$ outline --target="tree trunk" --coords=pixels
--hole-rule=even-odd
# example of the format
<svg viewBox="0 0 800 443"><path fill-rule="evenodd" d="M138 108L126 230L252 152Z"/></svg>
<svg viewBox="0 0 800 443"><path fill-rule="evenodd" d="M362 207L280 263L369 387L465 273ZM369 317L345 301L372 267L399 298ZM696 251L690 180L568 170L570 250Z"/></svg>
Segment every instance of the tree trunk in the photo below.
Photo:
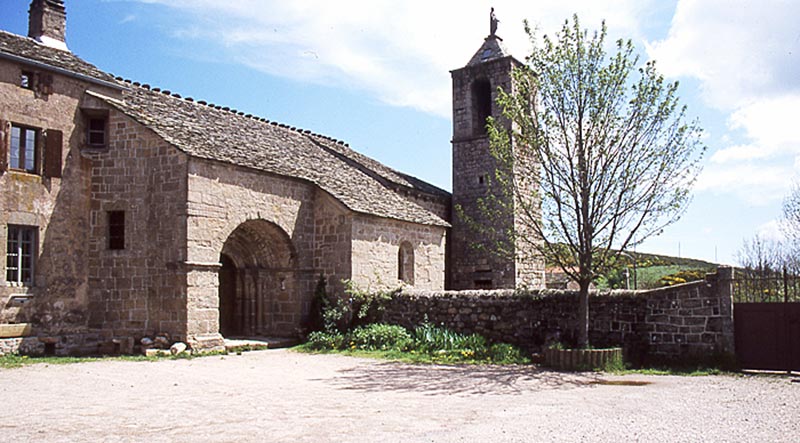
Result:
<svg viewBox="0 0 800 443"><path fill-rule="evenodd" d="M587 348L589 345L589 305L588 301L589 297L589 288L591 281L581 279L579 282L579 293L578 314L576 320L576 328L577 348Z"/></svg>

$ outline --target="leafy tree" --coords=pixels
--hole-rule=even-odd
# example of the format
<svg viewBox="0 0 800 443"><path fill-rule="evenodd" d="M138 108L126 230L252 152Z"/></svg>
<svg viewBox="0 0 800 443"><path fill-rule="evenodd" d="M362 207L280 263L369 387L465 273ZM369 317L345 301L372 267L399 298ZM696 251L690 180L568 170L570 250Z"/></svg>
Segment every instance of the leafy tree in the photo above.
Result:
<svg viewBox="0 0 800 443"><path fill-rule="evenodd" d="M626 249L661 231L681 216L690 198L690 190L700 170L699 163L705 149L700 142L701 131L696 122L686 122L686 107L680 105L677 93L678 83L666 83L651 60L640 66L632 41L616 41L614 54L608 55L605 50L606 26L591 34L580 26L577 15L567 20L555 38L544 36L540 40L526 22L525 27L534 47L525 65L514 70L510 91L499 90L498 103L503 110L503 117L487 122L492 152L498 163L492 186L502 192L489 192L480 207L498 217L514 216L514 227L499 238L508 240L497 246L498 251L512 251L521 259L540 260L542 256L550 263L555 263L580 286L579 307L576 336L579 347L588 346L588 299L590 283ZM630 78L638 71L638 80Z"/></svg>

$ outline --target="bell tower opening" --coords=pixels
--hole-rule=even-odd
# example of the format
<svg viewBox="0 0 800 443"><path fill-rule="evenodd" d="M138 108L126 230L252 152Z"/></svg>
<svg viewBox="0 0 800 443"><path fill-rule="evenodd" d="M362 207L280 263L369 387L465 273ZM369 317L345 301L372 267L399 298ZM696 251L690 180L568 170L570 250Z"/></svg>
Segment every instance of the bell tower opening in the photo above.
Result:
<svg viewBox="0 0 800 443"><path fill-rule="evenodd" d="M488 79L478 79L473 82L471 90L472 95L473 127L473 135L478 136L485 135L487 120L492 114L492 97L491 84Z"/></svg>

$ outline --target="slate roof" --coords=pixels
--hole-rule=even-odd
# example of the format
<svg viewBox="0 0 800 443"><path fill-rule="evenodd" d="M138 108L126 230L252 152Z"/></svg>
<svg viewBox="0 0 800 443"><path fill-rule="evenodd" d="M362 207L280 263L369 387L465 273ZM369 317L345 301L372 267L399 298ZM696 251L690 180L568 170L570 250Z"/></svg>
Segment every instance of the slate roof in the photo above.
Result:
<svg viewBox="0 0 800 443"><path fill-rule="evenodd" d="M503 44L501 38L495 35L489 35L485 40L481 47L473 56L467 65L468 66L473 66L509 56L510 54Z"/></svg>
<svg viewBox="0 0 800 443"><path fill-rule="evenodd" d="M0 30L0 55L25 63L44 65L58 71L123 89L123 101L88 91L151 129L172 145L191 156L233 164L271 173L310 181L332 195L353 211L388 218L430 225L449 226L448 222L414 202L402 197L400 193L410 193L441 201L450 197L449 193L425 182L394 170L349 148L346 144L328 137L280 124L232 110L182 98L178 95L129 82L125 83L71 53L43 45L30 38L20 36Z"/></svg>
<svg viewBox="0 0 800 443"><path fill-rule="evenodd" d="M113 76L100 70L93 65L81 59L69 51L59 50L42 44L28 37L24 37L0 30L0 56L5 54L52 67L111 84L117 83Z"/></svg>
<svg viewBox="0 0 800 443"><path fill-rule="evenodd" d="M327 137L244 114L230 109L182 98L178 95L132 84L120 100L89 92L152 130L169 143L191 156L233 164L280 175L295 177L312 182L336 198L353 211L394 219L430 225L449 226L447 222L421 206L402 197L396 190L403 189L427 193L436 198L448 198L448 193L422 181L398 172L352 150L343 143Z"/></svg>

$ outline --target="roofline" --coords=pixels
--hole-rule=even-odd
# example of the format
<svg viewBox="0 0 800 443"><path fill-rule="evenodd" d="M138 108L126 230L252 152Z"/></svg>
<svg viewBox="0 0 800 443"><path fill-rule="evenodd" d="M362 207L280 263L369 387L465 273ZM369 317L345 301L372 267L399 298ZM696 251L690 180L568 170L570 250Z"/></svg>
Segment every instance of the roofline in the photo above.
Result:
<svg viewBox="0 0 800 443"><path fill-rule="evenodd" d="M193 153L187 152L171 142L163 140L168 144L191 160L194 160L232 167L236 169L243 169L254 173L270 175L274 177L301 182L314 188L326 194L333 200L342 206L345 210L355 214L413 224L439 227L447 229L452 227L451 223L431 211L428 211L444 223L422 222L409 220L390 215L381 215L354 208L352 207L318 183L308 179L278 172L268 171L251 166L239 164L229 161L205 157ZM123 111L117 110L135 121L135 118L130 116ZM160 137L156 132L156 136Z"/></svg>
<svg viewBox="0 0 800 443"><path fill-rule="evenodd" d="M506 56L488 60L477 65L466 65L460 68L458 68L448 71L452 74L464 70L469 69L473 69L477 67L482 65L494 63L507 60L509 59L513 62L520 66L524 66L525 64L512 55L506 55Z"/></svg>
<svg viewBox="0 0 800 443"><path fill-rule="evenodd" d="M87 75L50 65L42 62L0 51L0 59L4 59L52 71L69 77L107 87L121 91L126 90L127 88L116 83L103 80Z"/></svg>

